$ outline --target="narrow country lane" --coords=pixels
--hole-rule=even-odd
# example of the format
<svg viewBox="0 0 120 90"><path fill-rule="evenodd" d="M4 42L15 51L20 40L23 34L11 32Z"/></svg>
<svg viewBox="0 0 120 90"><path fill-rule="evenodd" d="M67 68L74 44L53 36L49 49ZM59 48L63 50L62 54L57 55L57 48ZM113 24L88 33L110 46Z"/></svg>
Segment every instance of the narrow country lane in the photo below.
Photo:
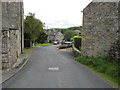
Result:
<svg viewBox="0 0 120 90"><path fill-rule="evenodd" d="M37 48L33 51L32 55L29 60L26 66L18 73L13 77L7 81L3 84L3 88L111 88L111 86L103 79L95 73L79 63L80 62L75 61L73 56L67 51L58 50L57 51L56 46L53 45L51 46Z"/></svg>

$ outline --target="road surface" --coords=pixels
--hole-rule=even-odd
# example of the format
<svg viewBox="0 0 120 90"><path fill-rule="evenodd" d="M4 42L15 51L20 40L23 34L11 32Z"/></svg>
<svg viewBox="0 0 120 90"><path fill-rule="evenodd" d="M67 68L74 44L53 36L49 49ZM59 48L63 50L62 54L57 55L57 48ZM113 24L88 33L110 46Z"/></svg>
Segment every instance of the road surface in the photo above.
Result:
<svg viewBox="0 0 120 90"><path fill-rule="evenodd" d="M73 56L72 55L72 54L67 51L62 50L58 50L56 49L57 47L53 45L52 46L42 47L34 49L34 50L26 66L18 73L13 77L4 83L3 84L3 88L111 88L111 86L103 79L95 73L79 63L80 62L75 61Z"/></svg>

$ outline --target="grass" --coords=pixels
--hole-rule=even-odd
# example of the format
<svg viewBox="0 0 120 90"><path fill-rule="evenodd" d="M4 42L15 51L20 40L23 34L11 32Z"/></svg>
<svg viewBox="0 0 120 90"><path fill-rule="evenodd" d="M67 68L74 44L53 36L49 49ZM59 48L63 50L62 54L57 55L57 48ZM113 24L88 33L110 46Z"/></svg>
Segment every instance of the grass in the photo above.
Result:
<svg viewBox="0 0 120 90"><path fill-rule="evenodd" d="M46 46L53 45L53 43L45 43L41 44L36 44L36 46L27 48L24 48L23 52L20 54L31 54L34 48L36 48L38 46Z"/></svg>
<svg viewBox="0 0 120 90"><path fill-rule="evenodd" d="M49 46L54 44L52 43L45 43L41 44L36 44L36 46Z"/></svg>
<svg viewBox="0 0 120 90"><path fill-rule="evenodd" d="M80 62L80 63L86 66L91 69L91 70L95 72L103 78L110 84L114 87L116 87L120 86L120 77L118 76L120 72L119 69L120 68L118 62L115 61L110 59L108 56L104 55L105 56L100 56L95 58L91 57L92 58L82 57L78 57L74 59Z"/></svg>
<svg viewBox="0 0 120 90"><path fill-rule="evenodd" d="M23 52L20 54L31 54L34 48L37 48L35 47L32 47L28 48L24 48Z"/></svg>
<svg viewBox="0 0 120 90"><path fill-rule="evenodd" d="M88 67L90 66L84 65L86 66L90 69L96 73L109 83L109 84L115 88L118 88L118 82L115 82L117 81L113 78L112 78L109 76L103 73L97 71L92 67Z"/></svg>

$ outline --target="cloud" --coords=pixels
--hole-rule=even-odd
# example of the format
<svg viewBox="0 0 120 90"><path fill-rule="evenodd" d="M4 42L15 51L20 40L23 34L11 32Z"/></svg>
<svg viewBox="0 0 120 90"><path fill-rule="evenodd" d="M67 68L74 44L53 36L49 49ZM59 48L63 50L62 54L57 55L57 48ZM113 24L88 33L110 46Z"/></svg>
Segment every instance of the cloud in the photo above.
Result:
<svg viewBox="0 0 120 90"><path fill-rule="evenodd" d="M93 0L24 0L25 15L26 15L30 12L34 13L36 14L36 18L40 19L42 22L46 23L47 26L51 28L61 27L60 28L75 26L79 26L82 25L82 13L81 11Z"/></svg>
<svg viewBox="0 0 120 90"><path fill-rule="evenodd" d="M50 26L47 28L65 28L73 26L76 26L76 24L68 22L69 21L61 20L55 20L54 22L46 23L46 25ZM79 25L78 24L78 26L79 26Z"/></svg>

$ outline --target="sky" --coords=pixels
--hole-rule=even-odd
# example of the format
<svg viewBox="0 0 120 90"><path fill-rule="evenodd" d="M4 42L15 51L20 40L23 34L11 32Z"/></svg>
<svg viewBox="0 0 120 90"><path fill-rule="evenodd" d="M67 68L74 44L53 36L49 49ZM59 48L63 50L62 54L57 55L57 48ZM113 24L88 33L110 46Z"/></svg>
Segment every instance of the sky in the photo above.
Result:
<svg viewBox="0 0 120 90"><path fill-rule="evenodd" d="M83 9L93 0L23 0L24 2L24 14L27 15L28 15L29 12L34 13L35 13L35 17L38 19L40 19L44 24L45 22L46 29L47 27L50 28L66 28L76 26L82 26L82 15L83 15L81 11L83 11Z"/></svg>

